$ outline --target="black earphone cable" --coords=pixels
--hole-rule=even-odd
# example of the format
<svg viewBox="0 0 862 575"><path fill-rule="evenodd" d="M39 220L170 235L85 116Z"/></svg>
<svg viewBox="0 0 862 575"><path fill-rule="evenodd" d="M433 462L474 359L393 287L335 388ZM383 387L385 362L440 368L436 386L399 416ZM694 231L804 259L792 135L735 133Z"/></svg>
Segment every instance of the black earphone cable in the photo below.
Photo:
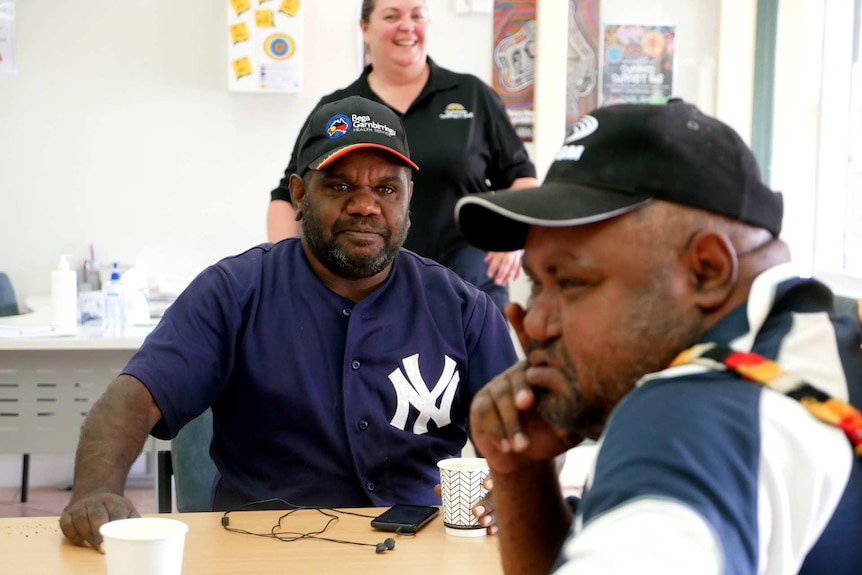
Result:
<svg viewBox="0 0 862 575"><path fill-rule="evenodd" d="M322 535L333 523L339 520L337 513L369 518L373 518L376 516L332 508L324 508L295 505L279 498L271 498L269 499L256 501L245 504L236 509L226 510L221 519L221 525L227 531L235 533L275 539L284 542L291 542L303 539L312 539L352 545L375 547L378 554L395 547L395 539L387 538L384 542L376 543L368 543L324 537ZM251 507L269 503L280 503L289 508L286 512L279 516L278 520L272 527L269 533L255 532L230 526L228 516L233 511L247 510ZM302 510L313 510L328 518L322 528L316 531L300 532L283 530L282 522L295 512Z"/></svg>

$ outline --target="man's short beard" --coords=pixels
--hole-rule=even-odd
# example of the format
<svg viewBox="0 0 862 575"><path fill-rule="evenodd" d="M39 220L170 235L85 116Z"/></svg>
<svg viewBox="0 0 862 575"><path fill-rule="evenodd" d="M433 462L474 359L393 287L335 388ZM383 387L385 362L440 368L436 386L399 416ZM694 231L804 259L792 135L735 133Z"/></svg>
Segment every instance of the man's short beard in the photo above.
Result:
<svg viewBox="0 0 862 575"><path fill-rule="evenodd" d="M314 237L306 235L310 249L324 266L338 276L353 279L360 279L373 276L383 270L393 260L399 249L398 245L387 242L385 248L370 257L356 258L350 258L348 252L333 238L326 242L318 236Z"/></svg>
<svg viewBox="0 0 862 575"><path fill-rule="evenodd" d="M608 344L613 347L630 350L622 356L610 359L613 363L601 362L591 365L575 365L559 338L551 344L561 347L555 354L565 363L564 372L571 391L566 396L536 387L536 412L549 424L572 434L596 439L602 431L613 409L644 375L665 369L678 352L691 346L699 340L703 331L703 321L701 316L682 317L676 314L670 302L669 284L656 277L650 289L641 294L639 305L633 308L632 316L625 324L625 338ZM592 390L590 402L586 402L581 394L581 381L588 381Z"/></svg>
<svg viewBox="0 0 862 575"><path fill-rule="evenodd" d="M572 435L593 439L597 439L605 425L608 414L603 409L591 408L586 408L578 390L578 376L576 371L568 372L569 382L573 392L571 396L564 396L557 394L553 394L544 388L538 387L533 388L536 398L536 411L544 421L556 428L567 432Z"/></svg>
<svg viewBox="0 0 862 575"><path fill-rule="evenodd" d="M394 259L403 244L410 226L409 217L398 237L393 238L390 230L383 235L384 245L382 249L368 257L351 257L350 253L339 242L335 233L328 239L324 239L322 227L315 211L306 209L301 220L302 231L310 250L325 267L338 276L351 279L360 279L373 276L386 268Z"/></svg>

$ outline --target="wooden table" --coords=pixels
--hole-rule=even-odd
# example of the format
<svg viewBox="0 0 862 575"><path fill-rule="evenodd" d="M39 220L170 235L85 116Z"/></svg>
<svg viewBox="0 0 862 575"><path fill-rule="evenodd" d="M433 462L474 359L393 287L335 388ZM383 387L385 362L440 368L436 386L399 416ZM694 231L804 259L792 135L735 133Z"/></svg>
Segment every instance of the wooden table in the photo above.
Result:
<svg viewBox="0 0 862 575"><path fill-rule="evenodd" d="M440 514L414 536L392 534L371 529L369 518L338 514L340 518L322 534L326 537L375 544L391 536L396 540L395 549L378 554L373 547L341 544L317 540L283 541L229 532L221 527L222 513L157 514L181 520L189 525L184 554L183 575L253 574L257 575L294 573L303 575L348 573L352 575L371 573L375 575L404 575L409 573L491 575L501 574L497 536L463 538L446 535ZM62 536L56 516L32 518L0 518L0 570L5 575L97 575L106 573L105 557L92 549L73 546ZM275 511L245 511L230 513L230 526L267 534L283 512ZM282 523L283 528L300 532L316 531L322 528L327 518L312 509L294 513ZM352 511L375 515L382 513L383 507Z"/></svg>

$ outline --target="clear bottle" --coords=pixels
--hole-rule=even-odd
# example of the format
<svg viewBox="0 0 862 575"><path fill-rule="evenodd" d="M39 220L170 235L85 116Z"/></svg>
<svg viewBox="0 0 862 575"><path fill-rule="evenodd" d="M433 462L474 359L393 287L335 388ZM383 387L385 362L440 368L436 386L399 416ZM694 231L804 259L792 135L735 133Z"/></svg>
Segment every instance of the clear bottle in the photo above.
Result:
<svg viewBox="0 0 862 575"><path fill-rule="evenodd" d="M124 287L120 281L121 277L118 267L118 263L114 262L109 284L106 286L105 295L105 335L109 337L121 337L125 334L126 324L126 303L124 293Z"/></svg>
<svg viewBox="0 0 862 575"><path fill-rule="evenodd" d="M77 300L77 274L71 267L68 257L64 255L60 257L57 269L51 273L52 326L57 330L63 332L75 332L78 321Z"/></svg>

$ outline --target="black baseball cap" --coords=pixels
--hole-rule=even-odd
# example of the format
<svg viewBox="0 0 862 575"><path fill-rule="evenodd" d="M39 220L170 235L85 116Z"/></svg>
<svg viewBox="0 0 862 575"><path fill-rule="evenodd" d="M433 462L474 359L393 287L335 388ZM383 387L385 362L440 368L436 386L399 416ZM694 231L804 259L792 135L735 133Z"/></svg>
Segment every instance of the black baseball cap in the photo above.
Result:
<svg viewBox="0 0 862 575"><path fill-rule="evenodd" d="M299 174L303 175L307 170L319 170L351 151L364 148L377 148L389 152L404 164L418 171L418 167L410 158L409 149L403 124L397 114L387 106L359 96L352 96L320 106L314 110L301 134L297 147L297 165Z"/></svg>
<svg viewBox="0 0 862 575"><path fill-rule="evenodd" d="M580 119L556 156L541 186L537 188L472 194L460 199L455 208L455 217L465 238L480 249L491 251L510 251L523 248L530 226L567 227L583 225L609 219L640 208L653 200L663 200L706 210L768 230L777 238L781 229L783 209L782 195L764 185L755 156L733 129L678 98L662 105L640 104L618 104L597 109Z"/></svg>

